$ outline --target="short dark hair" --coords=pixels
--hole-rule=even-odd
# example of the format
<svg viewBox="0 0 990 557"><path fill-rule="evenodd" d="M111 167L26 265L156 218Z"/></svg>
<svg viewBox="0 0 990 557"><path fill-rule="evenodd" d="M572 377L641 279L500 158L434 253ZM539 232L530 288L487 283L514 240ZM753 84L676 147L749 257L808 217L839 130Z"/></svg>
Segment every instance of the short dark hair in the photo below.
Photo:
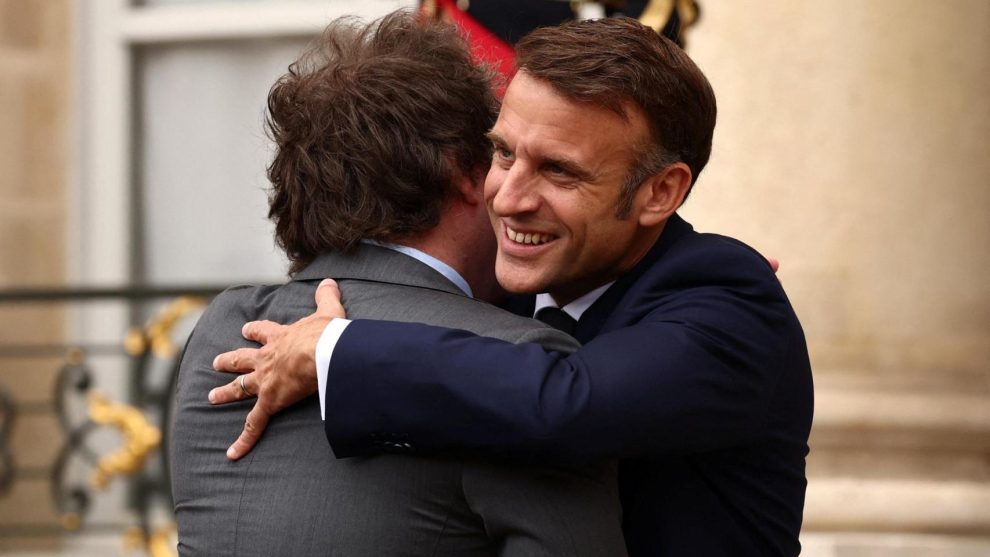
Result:
<svg viewBox="0 0 990 557"><path fill-rule="evenodd" d="M567 99L607 108L626 118L630 116L623 105L630 102L643 111L649 127L651 145L643 146L637 163L631 168L617 210L620 217L627 214L637 187L647 177L678 161L683 161L690 169L695 181L709 159L717 109L714 94L706 77L684 51L673 42L631 18L618 17L595 20L567 22L559 26L536 29L516 44L517 66L526 74L546 82Z"/></svg>
<svg viewBox="0 0 990 557"><path fill-rule="evenodd" d="M473 63L467 46L453 26L439 22L421 22L412 14L401 10L365 25L352 18L336 19L273 86L268 97L267 128L277 150L267 172L272 185L269 216L274 221L276 240L290 259L290 273L297 273L323 251L349 251L362 239L393 241L431 229L439 222L442 206L458 177L486 172L491 160L491 144L485 135L497 117L497 101L491 89L491 72Z"/></svg>

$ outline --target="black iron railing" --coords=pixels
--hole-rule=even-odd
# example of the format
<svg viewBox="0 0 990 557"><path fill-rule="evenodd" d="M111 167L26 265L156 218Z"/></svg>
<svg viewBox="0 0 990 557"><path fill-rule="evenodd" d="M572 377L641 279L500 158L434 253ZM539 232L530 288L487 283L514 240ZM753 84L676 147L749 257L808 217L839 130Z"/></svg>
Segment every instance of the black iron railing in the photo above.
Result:
<svg viewBox="0 0 990 557"><path fill-rule="evenodd" d="M136 518L126 535L153 555L161 554L162 534L170 525L155 524L155 517L171 513L168 452L163 440L167 439L170 413L182 344L178 324L195 318L201 308L226 285L191 285L187 286L40 289L34 288L0 290L0 308L15 306L43 307L53 306L85 312L90 302L113 302L126 309L132 326L120 332L120 341L105 343L79 342L58 338L12 343L0 339L0 499L8 495L17 481L45 478L50 482L50 498L64 529L82 531L92 528L104 532L107 525L87 523L93 501L107 484L119 477L127 484L126 513ZM10 443L20 418L54 414L61 432L61 439L35 439L31 442L59 444L53 461L45 465L18 466L18 456ZM13 373L5 373L6 364L16 359L34 362L58 362L51 393L42 400L18 401L4 383L17 380ZM0 526L0 536L52 536L60 531L54 524L22 524ZM110 429L122 440L120 446L111 450L93 448L93 436ZM99 393L101 380L125 385L126 399L114 402ZM110 359L122 360L125 377L109 376L98 367Z"/></svg>

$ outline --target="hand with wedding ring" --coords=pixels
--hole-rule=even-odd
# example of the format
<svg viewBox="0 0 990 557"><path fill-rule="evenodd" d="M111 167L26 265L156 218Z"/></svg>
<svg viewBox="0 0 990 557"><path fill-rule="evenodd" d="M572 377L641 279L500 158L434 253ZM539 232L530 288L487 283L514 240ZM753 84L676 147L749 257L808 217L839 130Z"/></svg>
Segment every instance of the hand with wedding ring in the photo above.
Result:
<svg viewBox="0 0 990 557"><path fill-rule="evenodd" d="M336 282L327 278L318 287L315 294L317 308L314 313L290 325L283 325L269 321L256 321L245 324L241 332L245 338L262 344L262 348L243 348L217 355L212 366L218 371L240 373L239 377L224 386L213 389L208 395L210 403L221 404L257 397L256 403L247 416L243 431L227 452L227 457L235 461L247 454L259 440L272 415L317 392L317 378L315 366L315 349L322 332L331 319L345 316Z"/></svg>
<svg viewBox="0 0 990 557"><path fill-rule="evenodd" d="M239 379L239 385L241 389L245 396L250 397L254 396L253 394L248 391L245 385L245 375L241 375Z"/></svg>

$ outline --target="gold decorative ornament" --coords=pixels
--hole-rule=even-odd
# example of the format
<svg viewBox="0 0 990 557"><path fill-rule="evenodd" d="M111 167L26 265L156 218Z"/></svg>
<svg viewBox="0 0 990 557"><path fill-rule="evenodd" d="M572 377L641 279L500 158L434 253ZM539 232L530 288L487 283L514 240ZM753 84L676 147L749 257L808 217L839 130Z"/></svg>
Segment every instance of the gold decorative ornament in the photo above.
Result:
<svg viewBox="0 0 990 557"><path fill-rule="evenodd" d="M124 535L123 544L125 552L132 552L143 549L151 557L175 557L173 538L176 530L174 524L156 529L151 535L146 536L143 530L135 526L128 528Z"/></svg>
<svg viewBox="0 0 990 557"><path fill-rule="evenodd" d="M135 327L130 328L125 336L124 345L125 349L131 356L138 356L144 354L150 349L156 357L165 359L175 355L177 348L171 337L171 333L178 321L188 314L205 306L205 302L202 298L190 296L183 296L172 301L150 319L143 330Z"/></svg>
<svg viewBox="0 0 990 557"><path fill-rule="evenodd" d="M103 396L97 393L91 393L89 397L89 417L94 423L113 427L123 435L124 443L121 448L101 458L91 476L91 484L96 489L104 489L114 476L134 474L143 467L150 453L160 445L162 435L160 429L149 422L140 410L132 406L108 402Z"/></svg>
<svg viewBox="0 0 990 557"><path fill-rule="evenodd" d="M686 30L697 22L699 12L696 2L692 0L651 0L643 10L639 18L641 23L660 32L669 21L675 7L678 11L682 36Z"/></svg>
<svg viewBox="0 0 990 557"><path fill-rule="evenodd" d="M72 347L66 354L65 359L68 364L75 365L80 365L84 362L86 357L85 352L82 348L76 347Z"/></svg>
<svg viewBox="0 0 990 557"><path fill-rule="evenodd" d="M131 553L141 549L145 544L145 537L142 529L136 526L130 526L125 530L122 542L124 553Z"/></svg>
<svg viewBox="0 0 990 557"><path fill-rule="evenodd" d="M81 525L81 518L78 513L70 512L71 513L64 514L61 518L61 523L63 528L70 531L76 531L80 529Z"/></svg>
<svg viewBox="0 0 990 557"><path fill-rule="evenodd" d="M124 348L127 353L132 356L139 356L143 354L147 351L148 344L143 330L138 327L130 327L127 332L124 339Z"/></svg>
<svg viewBox="0 0 990 557"><path fill-rule="evenodd" d="M436 16L437 10L436 0L424 0L421 4L420 9L421 13L425 15L428 19L432 19Z"/></svg>
<svg viewBox="0 0 990 557"><path fill-rule="evenodd" d="M175 533L175 527L173 525L158 529L152 535L148 541L147 546L147 550L151 557L175 557L176 553L173 550L175 546L172 539Z"/></svg>
<svg viewBox="0 0 990 557"><path fill-rule="evenodd" d="M650 27L659 33L669 20L674 8L675 0L651 0L643 10L638 20L644 25Z"/></svg>

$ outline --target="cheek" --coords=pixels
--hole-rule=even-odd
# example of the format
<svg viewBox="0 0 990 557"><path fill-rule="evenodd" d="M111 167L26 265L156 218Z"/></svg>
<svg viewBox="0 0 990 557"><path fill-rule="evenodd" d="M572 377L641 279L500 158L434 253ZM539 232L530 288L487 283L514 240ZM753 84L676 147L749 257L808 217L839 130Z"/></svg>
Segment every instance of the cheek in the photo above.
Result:
<svg viewBox="0 0 990 557"><path fill-rule="evenodd" d="M611 219L612 214L600 214L596 212L574 215L567 223L570 238L568 243L571 259L584 261L598 259L602 253L608 252L615 243L620 241L622 235Z"/></svg>
<svg viewBox="0 0 990 557"><path fill-rule="evenodd" d="M570 198L568 199L557 199L555 203L551 204L551 209L553 213L553 218L565 228L567 232L568 241L572 249L586 243L596 226L597 216L578 198Z"/></svg>
<svg viewBox="0 0 990 557"><path fill-rule="evenodd" d="M484 196L488 204L491 205L492 201L497 193L502 180L502 174L505 172L494 165L490 169L486 177L484 184Z"/></svg>

